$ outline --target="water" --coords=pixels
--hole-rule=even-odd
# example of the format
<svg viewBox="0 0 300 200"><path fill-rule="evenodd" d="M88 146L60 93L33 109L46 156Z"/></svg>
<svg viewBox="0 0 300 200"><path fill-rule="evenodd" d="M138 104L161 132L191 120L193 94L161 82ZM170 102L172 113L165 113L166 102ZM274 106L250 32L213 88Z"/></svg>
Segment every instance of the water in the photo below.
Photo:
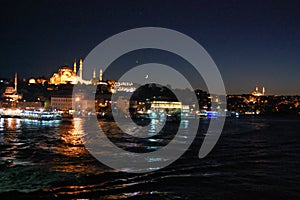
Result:
<svg viewBox="0 0 300 200"><path fill-rule="evenodd" d="M263 117L254 118L227 119L224 130L219 141L211 153L204 160L197 157L200 146L209 121L205 119L200 121L200 127L197 137L187 152L178 160L166 168L154 172L142 174L130 174L110 169L93 158L85 148L80 138L85 132L79 133L75 131L75 126L83 124L79 118L68 121L36 121L32 120L3 118L0 121L0 198L5 199L20 198L18 199L33 198L51 199L55 197L73 199L81 198L86 199L300 199L300 130L300 119L296 118ZM139 145L131 145L134 141L119 134L115 124L111 122L101 122L100 124L109 132L111 140L130 151L139 151L154 150L164 145L173 138L172 132L178 128L187 129L189 122L185 121L178 125L170 124L164 140L156 138L155 142L147 141L140 141Z"/></svg>

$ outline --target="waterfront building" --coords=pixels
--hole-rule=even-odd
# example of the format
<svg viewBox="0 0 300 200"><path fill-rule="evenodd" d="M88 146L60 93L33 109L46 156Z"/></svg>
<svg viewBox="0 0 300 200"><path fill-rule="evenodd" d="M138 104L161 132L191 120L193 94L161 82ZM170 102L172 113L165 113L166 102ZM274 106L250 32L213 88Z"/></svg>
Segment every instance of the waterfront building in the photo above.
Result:
<svg viewBox="0 0 300 200"><path fill-rule="evenodd" d="M19 101L17 107L21 110L39 110L44 108L43 102L39 101L32 102L30 101Z"/></svg>
<svg viewBox="0 0 300 200"><path fill-rule="evenodd" d="M76 60L75 58L73 65L73 69L66 65L61 67L58 71L58 72L53 74L49 81L49 83L54 85L67 84L80 84L91 85L89 84L97 85L101 84L103 85L107 85L107 83L103 81L103 75L101 67L100 70L99 78L96 77L96 69L93 70L93 72L91 80L84 80L83 77L83 61L84 60L80 59L79 64L79 70L77 74L77 65ZM32 84L35 81L38 82L36 80L31 80Z"/></svg>
<svg viewBox="0 0 300 200"><path fill-rule="evenodd" d="M152 101L151 104L151 109L158 110L163 110L167 109L172 110L180 110L184 107L182 107L182 102L177 102L161 101Z"/></svg>
<svg viewBox="0 0 300 200"><path fill-rule="evenodd" d="M135 91L137 87L134 83L130 82L115 82L112 86L113 90L112 88L112 93L119 92L133 92Z"/></svg>
<svg viewBox="0 0 300 200"><path fill-rule="evenodd" d="M17 93L19 92L17 91L18 87L17 73L15 73L14 82L14 87L10 86L6 87L5 91L3 95L5 97L12 100L13 101L17 101L21 99L22 99L22 95Z"/></svg>
<svg viewBox="0 0 300 200"><path fill-rule="evenodd" d="M72 103L72 96L64 95L60 95L62 96L52 96L51 99L51 105L52 109L61 110L66 111L73 110Z"/></svg>

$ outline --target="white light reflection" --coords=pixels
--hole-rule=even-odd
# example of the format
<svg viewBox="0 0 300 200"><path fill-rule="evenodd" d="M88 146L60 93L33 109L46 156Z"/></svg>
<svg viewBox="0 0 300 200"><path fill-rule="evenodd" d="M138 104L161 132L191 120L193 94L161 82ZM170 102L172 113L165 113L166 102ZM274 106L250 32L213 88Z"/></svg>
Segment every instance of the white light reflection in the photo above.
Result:
<svg viewBox="0 0 300 200"><path fill-rule="evenodd" d="M189 125L189 120L181 120L180 127L180 128L184 129L188 129Z"/></svg>

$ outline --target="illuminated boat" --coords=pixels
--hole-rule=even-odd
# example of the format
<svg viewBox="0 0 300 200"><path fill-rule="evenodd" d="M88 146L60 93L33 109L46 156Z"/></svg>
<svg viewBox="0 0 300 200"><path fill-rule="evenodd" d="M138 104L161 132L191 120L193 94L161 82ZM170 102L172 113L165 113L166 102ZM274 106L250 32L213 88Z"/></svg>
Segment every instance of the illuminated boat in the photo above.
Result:
<svg viewBox="0 0 300 200"><path fill-rule="evenodd" d="M21 118L37 120L58 120L62 119L62 115L57 112L45 111L29 110L23 110L20 116L21 116Z"/></svg>
<svg viewBox="0 0 300 200"><path fill-rule="evenodd" d="M219 113L216 111L205 111L207 110L200 112L198 114L199 118L218 118L219 117Z"/></svg>
<svg viewBox="0 0 300 200"><path fill-rule="evenodd" d="M21 110L17 109L13 109L7 108L9 109L2 109L1 107L0 112L0 116L4 118L19 118L20 116Z"/></svg>

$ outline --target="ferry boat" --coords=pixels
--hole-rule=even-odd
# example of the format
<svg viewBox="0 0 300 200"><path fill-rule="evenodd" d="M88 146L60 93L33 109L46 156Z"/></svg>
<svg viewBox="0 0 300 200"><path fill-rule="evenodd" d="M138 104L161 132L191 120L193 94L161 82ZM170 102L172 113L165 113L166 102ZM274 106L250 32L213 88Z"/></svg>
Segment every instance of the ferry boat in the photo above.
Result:
<svg viewBox="0 0 300 200"><path fill-rule="evenodd" d="M28 110L23 110L21 113L21 118L29 119L40 120L58 120L62 119L62 115L61 114L57 112L47 111Z"/></svg>
<svg viewBox="0 0 300 200"><path fill-rule="evenodd" d="M21 110L17 109L13 109L9 108L5 109L0 108L0 116L3 118L20 118L20 116Z"/></svg>

